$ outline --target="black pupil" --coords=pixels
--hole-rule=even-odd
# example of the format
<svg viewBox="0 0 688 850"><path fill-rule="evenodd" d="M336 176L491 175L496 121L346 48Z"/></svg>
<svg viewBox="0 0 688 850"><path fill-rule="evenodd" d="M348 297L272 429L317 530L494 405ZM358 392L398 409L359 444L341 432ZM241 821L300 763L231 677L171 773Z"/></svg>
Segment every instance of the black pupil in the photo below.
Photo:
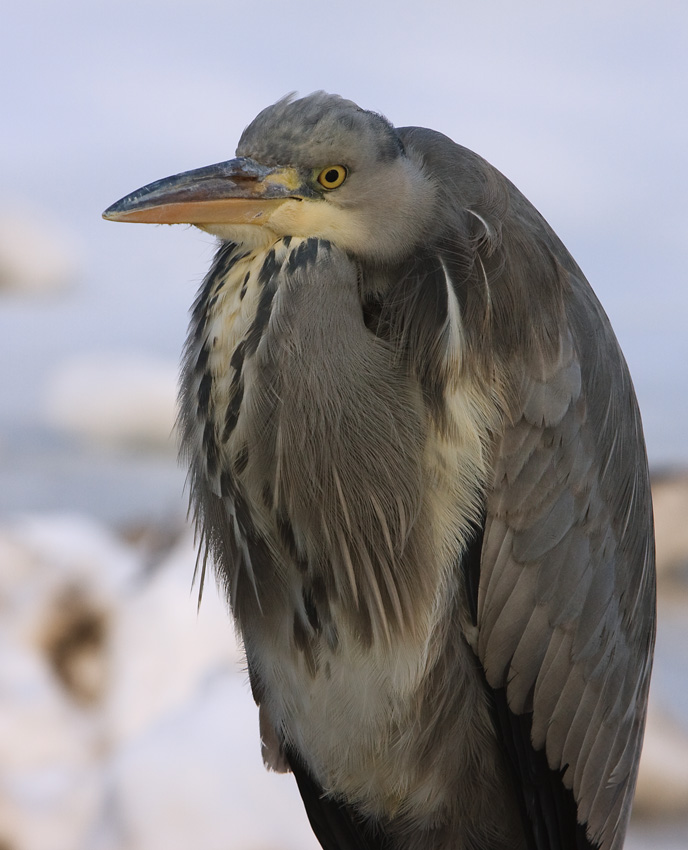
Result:
<svg viewBox="0 0 688 850"><path fill-rule="evenodd" d="M331 169L326 172L324 180L329 183L335 183L339 178L339 171L335 169Z"/></svg>

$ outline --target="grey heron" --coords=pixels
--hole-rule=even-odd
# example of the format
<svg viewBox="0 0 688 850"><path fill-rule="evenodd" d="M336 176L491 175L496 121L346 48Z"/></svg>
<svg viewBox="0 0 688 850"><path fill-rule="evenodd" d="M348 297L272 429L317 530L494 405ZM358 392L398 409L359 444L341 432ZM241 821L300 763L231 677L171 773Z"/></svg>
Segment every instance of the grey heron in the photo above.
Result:
<svg viewBox="0 0 688 850"><path fill-rule="evenodd" d="M577 264L540 214L506 178L479 156L431 129L393 127L385 118L322 91L301 99L288 97L262 111L242 134L234 159L150 183L111 206L103 215L112 221L192 223L222 240L193 307L179 396L182 452L189 465L191 501L201 536L201 564L212 559L244 642L266 765L294 772L314 830L323 847L446 850L620 850L630 812L643 734L655 625L652 509L641 421L628 370L608 319Z"/></svg>

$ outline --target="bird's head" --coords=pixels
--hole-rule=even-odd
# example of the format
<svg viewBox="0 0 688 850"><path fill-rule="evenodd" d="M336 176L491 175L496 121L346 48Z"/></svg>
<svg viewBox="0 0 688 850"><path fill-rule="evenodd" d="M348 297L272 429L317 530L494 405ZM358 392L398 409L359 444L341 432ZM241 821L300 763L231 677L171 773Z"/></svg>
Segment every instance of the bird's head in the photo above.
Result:
<svg viewBox="0 0 688 850"><path fill-rule="evenodd" d="M394 127L384 118L340 97L320 92L298 100L287 97L262 111L242 134L234 159L175 175L147 185L116 202L102 214L107 220L158 223L190 223L219 237L256 247L286 236L323 238L359 257L371 261L392 261L420 241L432 218L434 187L419 163L405 149Z"/></svg>

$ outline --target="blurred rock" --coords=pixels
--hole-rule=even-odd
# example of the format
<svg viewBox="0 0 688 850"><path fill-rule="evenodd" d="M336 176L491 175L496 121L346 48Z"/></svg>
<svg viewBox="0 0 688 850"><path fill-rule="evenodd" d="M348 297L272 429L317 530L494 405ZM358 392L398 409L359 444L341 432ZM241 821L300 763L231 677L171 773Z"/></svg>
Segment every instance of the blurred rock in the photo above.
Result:
<svg viewBox="0 0 688 850"><path fill-rule="evenodd" d="M637 817L658 819L688 814L688 731L659 708L651 699L634 805L633 814Z"/></svg>
<svg viewBox="0 0 688 850"><path fill-rule="evenodd" d="M680 571L688 568L688 473L674 473L653 477L652 489L655 520L657 567L660 580L677 576Z"/></svg>
<svg viewBox="0 0 688 850"><path fill-rule="evenodd" d="M45 518L21 518L0 528L0 758L0 846L31 850L73 850L81 841L101 797L102 758L107 748L104 708L111 674L108 651L110 626L116 614L119 595L136 570L136 558L101 527L83 518L65 516Z"/></svg>
<svg viewBox="0 0 688 850"><path fill-rule="evenodd" d="M78 634L82 634L88 646L93 643L94 635L84 624L85 620L99 620L104 624L118 607L120 597L139 569L136 553L120 542L101 525L84 517L71 515L51 515L39 517L22 517L6 522L0 533L0 601L4 614L0 628L46 658L56 675L66 682L53 662L56 656L60 656L59 666L67 663L65 656L68 647L79 650ZM98 643L106 643L103 635ZM71 627L75 635L68 635Z"/></svg>
<svg viewBox="0 0 688 850"><path fill-rule="evenodd" d="M57 223L48 221L44 214L20 208L16 209L0 209L0 293L7 292L25 295L43 295L62 291L80 277L81 259L75 238Z"/></svg>
<svg viewBox="0 0 688 850"><path fill-rule="evenodd" d="M51 424L74 435L107 444L176 451L174 432L175 423L178 369L176 364L143 355L123 354L93 354L64 362L54 372L49 382L46 404L46 414Z"/></svg>

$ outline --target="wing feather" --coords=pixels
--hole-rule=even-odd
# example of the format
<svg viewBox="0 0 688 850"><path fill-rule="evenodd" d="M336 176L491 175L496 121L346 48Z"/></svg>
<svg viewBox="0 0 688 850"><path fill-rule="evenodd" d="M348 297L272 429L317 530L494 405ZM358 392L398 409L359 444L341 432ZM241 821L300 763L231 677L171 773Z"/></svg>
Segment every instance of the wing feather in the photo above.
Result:
<svg viewBox="0 0 688 850"><path fill-rule="evenodd" d="M533 683L542 664L547 650L547 645L541 638L543 631L549 627L547 609L542 605L537 605L533 610L528 622L519 639L511 661L508 682L511 710L518 714L532 712L532 701Z"/></svg>
<svg viewBox="0 0 688 850"><path fill-rule="evenodd" d="M550 769L561 772L563 784L573 792L580 823L586 827L589 844L605 850L619 850L630 811L643 728L654 627L654 587L651 504L640 421L625 363L603 312L583 279L569 272L557 346L530 353L517 364L516 399L494 462L495 477L488 501L478 603L478 652L491 688L505 688L509 710L516 715L531 715L530 740L534 754L543 749Z"/></svg>

